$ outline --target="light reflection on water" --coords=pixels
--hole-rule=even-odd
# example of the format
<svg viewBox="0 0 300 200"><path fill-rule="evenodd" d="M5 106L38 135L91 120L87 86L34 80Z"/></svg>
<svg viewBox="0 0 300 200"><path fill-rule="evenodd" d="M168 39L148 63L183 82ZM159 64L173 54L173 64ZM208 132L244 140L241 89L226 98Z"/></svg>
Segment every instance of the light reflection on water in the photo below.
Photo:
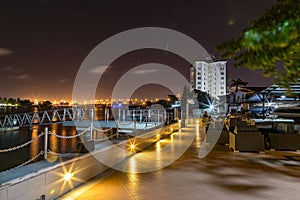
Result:
<svg viewBox="0 0 300 200"><path fill-rule="evenodd" d="M38 154L39 152L39 140L43 138L41 138L38 140L33 141L30 145L30 156L31 158ZM35 126L32 130L31 138L33 139L38 137L39 133L38 134L38 130Z"/></svg>
<svg viewBox="0 0 300 200"><path fill-rule="evenodd" d="M40 151L44 149L44 135L37 140L33 142L27 146L15 151L4 153L0 153L0 171L6 170L16 166L24 162L37 155ZM34 126L30 129L29 127L23 127L16 131L9 131L0 133L0 149L5 149L20 145L29 141L37 137L43 132L44 132L45 126ZM76 152L76 144L81 140L78 137L70 139L61 139L51 135L48 138L48 150L58 153L72 153ZM76 127L65 127L61 124L53 124L48 126L49 131L59 135L76 135ZM43 156L41 156L37 159L39 160L43 159Z"/></svg>

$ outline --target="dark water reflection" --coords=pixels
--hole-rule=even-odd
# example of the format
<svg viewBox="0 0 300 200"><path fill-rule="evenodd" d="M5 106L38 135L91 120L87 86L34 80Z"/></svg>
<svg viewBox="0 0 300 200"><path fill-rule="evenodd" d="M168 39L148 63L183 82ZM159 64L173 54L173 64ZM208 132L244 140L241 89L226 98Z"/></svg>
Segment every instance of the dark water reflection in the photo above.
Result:
<svg viewBox="0 0 300 200"><path fill-rule="evenodd" d="M17 150L5 153L0 153L0 171L2 171L16 166L26 161L40 153L40 151L44 149L44 136L43 136L24 147ZM31 128L27 127L23 127L16 131L12 131L4 132L0 133L0 148L5 149L17 146L23 144L36 138L43 132L46 126L34 126ZM72 153L76 152L76 146L80 139L79 137L68 139L59 138L55 136L51 135L48 138L48 150L58 153ZM50 131L56 134L65 136L76 135L76 127L65 127L61 124L53 124L47 126ZM43 159L43 156L40 156L37 160Z"/></svg>

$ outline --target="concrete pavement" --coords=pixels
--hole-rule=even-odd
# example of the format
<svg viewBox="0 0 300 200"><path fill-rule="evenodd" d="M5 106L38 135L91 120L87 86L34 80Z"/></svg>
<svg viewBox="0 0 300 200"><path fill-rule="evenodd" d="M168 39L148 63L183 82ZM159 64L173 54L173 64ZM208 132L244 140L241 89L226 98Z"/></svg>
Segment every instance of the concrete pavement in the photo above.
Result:
<svg viewBox="0 0 300 200"><path fill-rule="evenodd" d="M193 143L188 149L180 158L170 165L157 171L145 173L127 173L111 169L101 174L66 194L58 199L65 200L77 199L80 200L97 200L101 199L110 200L129 200L134 199L138 200L167 199L232 199L257 199L300 199L300 152L287 152L267 151L264 153L235 153L230 151L227 146L216 145L213 150L205 158L199 158L199 152L201 140L196 137ZM158 151L157 145L153 145L148 151ZM139 157L142 152L135 155Z"/></svg>

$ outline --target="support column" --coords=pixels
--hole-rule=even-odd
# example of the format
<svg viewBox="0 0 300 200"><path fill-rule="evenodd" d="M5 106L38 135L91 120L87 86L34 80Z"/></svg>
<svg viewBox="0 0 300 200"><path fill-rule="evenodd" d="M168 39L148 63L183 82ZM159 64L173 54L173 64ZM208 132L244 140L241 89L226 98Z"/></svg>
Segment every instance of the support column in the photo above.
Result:
<svg viewBox="0 0 300 200"><path fill-rule="evenodd" d="M45 127L44 143L44 159L47 160L48 145L48 127Z"/></svg>

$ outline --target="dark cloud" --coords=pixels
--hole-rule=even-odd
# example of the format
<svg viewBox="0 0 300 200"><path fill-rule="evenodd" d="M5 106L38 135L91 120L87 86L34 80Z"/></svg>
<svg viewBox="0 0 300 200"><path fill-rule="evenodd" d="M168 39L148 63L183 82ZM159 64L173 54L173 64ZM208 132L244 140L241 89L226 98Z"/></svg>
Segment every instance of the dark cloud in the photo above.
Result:
<svg viewBox="0 0 300 200"><path fill-rule="evenodd" d="M5 48L0 48L0 56L4 56L8 55L13 54L13 51L10 50Z"/></svg>
<svg viewBox="0 0 300 200"><path fill-rule="evenodd" d="M29 74L19 74L21 75L13 76L12 77L13 79L22 80L29 80L33 79L33 76Z"/></svg>

